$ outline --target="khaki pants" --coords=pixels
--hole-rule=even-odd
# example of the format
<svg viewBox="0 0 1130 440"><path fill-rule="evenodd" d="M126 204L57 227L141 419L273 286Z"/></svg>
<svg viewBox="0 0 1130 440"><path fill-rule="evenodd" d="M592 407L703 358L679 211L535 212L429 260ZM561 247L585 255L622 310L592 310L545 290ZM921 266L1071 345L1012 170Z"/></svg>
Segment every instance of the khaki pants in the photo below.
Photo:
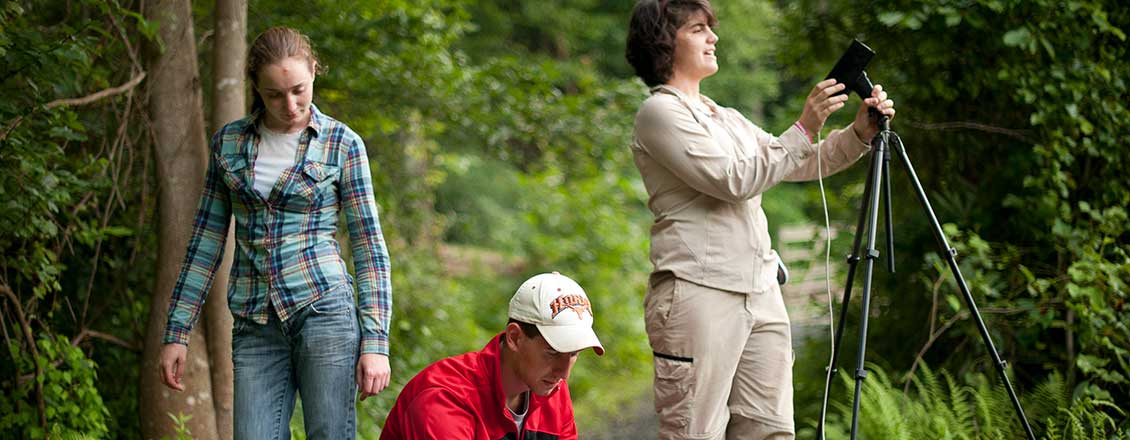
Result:
<svg viewBox="0 0 1130 440"><path fill-rule="evenodd" d="M763 293L741 294L713 289L676 278L669 273L652 274L645 300L645 322L650 344L654 352L656 410L660 418L659 439L791 439L795 437L792 395L792 369L793 358L789 320L778 285Z"/></svg>

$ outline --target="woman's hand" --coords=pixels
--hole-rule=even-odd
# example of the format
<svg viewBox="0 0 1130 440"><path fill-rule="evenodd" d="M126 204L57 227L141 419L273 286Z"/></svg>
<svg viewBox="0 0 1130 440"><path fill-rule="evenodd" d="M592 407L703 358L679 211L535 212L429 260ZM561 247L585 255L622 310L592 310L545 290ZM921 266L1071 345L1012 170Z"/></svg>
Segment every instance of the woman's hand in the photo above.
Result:
<svg viewBox="0 0 1130 440"><path fill-rule="evenodd" d="M361 400L378 393L389 385L391 375L389 361L388 357L384 355L368 353L370 354L362 354L359 358L357 366L357 383L361 396Z"/></svg>
<svg viewBox="0 0 1130 440"><path fill-rule="evenodd" d="M888 98L887 94L879 84L875 84L872 90L871 97L864 99L858 111L853 124L853 128L858 136L863 142L868 143L873 139L880 129L878 122L875 118L870 117L868 109L874 107L891 120L895 116L894 101Z"/></svg>
<svg viewBox="0 0 1130 440"><path fill-rule="evenodd" d="M806 100L799 122L806 131L809 137L813 137L820 131L829 115L843 107L849 96L848 94L831 96L845 89L845 84L838 84L835 79L827 79L815 85Z"/></svg>
<svg viewBox="0 0 1130 440"><path fill-rule="evenodd" d="M187 354L187 346L179 343L168 343L163 345L159 359L159 363L161 371L162 382L171 389L184 392L185 388L182 382Z"/></svg>

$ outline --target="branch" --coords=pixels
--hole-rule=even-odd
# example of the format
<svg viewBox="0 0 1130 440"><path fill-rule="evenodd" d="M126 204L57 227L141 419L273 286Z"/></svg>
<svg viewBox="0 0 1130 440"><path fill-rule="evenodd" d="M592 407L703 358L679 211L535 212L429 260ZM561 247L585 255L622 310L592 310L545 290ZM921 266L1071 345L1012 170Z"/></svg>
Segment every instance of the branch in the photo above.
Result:
<svg viewBox="0 0 1130 440"><path fill-rule="evenodd" d="M1031 144L1036 143L1027 137L1027 131L1000 127L974 122L960 121L936 123L912 122L909 122L912 127L927 130L938 130L969 129L983 131L992 133L1001 134Z"/></svg>
<svg viewBox="0 0 1130 440"><path fill-rule="evenodd" d="M946 278L940 275L935 281L932 287L933 296L932 307L931 307L929 324L930 334L934 334L937 319L938 301L940 290Z"/></svg>
<svg viewBox="0 0 1130 440"><path fill-rule="evenodd" d="M84 328L76 337L71 340L71 345L76 347L89 338L94 338L106 341L122 347L134 352L139 353L144 349L137 344L129 342L109 334ZM33 374L25 374L17 378L17 383L22 385L24 383L35 378ZM60 359L53 362L52 365L56 368L63 364L64 360Z"/></svg>
<svg viewBox="0 0 1130 440"><path fill-rule="evenodd" d="M24 116L18 116L12 120L12 121L5 129L0 135L0 141L5 140L11 132L23 122Z"/></svg>
<svg viewBox="0 0 1130 440"><path fill-rule="evenodd" d="M143 349L138 344L127 341L110 334L94 330L86 329L84 328L71 342L72 346L77 346L88 337L102 340L119 346L134 352L140 353Z"/></svg>
<svg viewBox="0 0 1130 440"><path fill-rule="evenodd" d="M107 15L118 32L134 67L137 71L141 71L141 65L137 57L136 51L130 43L125 31L120 24L112 12L108 12Z"/></svg>
<svg viewBox="0 0 1130 440"><path fill-rule="evenodd" d="M204 31L200 37L197 42L197 48L203 46L206 41L213 36L214 30L210 29L205 31Z"/></svg>
<svg viewBox="0 0 1130 440"><path fill-rule="evenodd" d="M138 85L146 76L146 72L141 72L128 82L116 87L105 89L83 97L59 99L51 101L46 104L46 109L51 109L63 106L85 105L107 97L120 94L132 89ZM25 116L18 116L12 120L0 135L0 141L5 140L11 132L23 122Z"/></svg>
<svg viewBox="0 0 1130 440"><path fill-rule="evenodd" d="M968 318L969 314L967 311L962 311L955 315L944 324L935 332L931 334L928 340L918 352L912 365L905 377L904 394L908 392L910 384L917 367L926 353L935 341L958 320Z"/></svg>
<svg viewBox="0 0 1130 440"><path fill-rule="evenodd" d="M984 307L979 309L979 311L985 314L994 314L1011 315L1015 314L1026 313L1031 311L1036 307L1022 307L1018 308L996 307Z"/></svg>
<svg viewBox="0 0 1130 440"><path fill-rule="evenodd" d="M70 98L54 100L46 104L46 108L50 109L62 106L71 106L88 104L101 99L123 93L137 86L146 76L146 72L141 72L135 76L128 82L119 86L102 90L86 96L78 98Z"/></svg>
<svg viewBox="0 0 1130 440"><path fill-rule="evenodd" d="M18 298L10 288L6 285L0 284L0 293L3 293L12 303L17 319L20 321L21 327L29 345L35 367L34 379L43 375L42 367L39 362L39 354L34 339L29 322L24 314L21 303ZM40 425L43 429L47 429L46 410L43 389L43 385L41 381L35 379L36 389L36 396Z"/></svg>

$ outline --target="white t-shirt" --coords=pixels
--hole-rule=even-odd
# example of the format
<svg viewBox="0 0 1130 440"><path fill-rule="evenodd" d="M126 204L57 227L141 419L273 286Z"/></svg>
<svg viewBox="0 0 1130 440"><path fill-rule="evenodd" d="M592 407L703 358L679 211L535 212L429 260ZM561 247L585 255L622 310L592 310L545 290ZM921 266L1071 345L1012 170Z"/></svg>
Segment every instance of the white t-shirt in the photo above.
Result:
<svg viewBox="0 0 1130 440"><path fill-rule="evenodd" d="M271 191L284 170L294 165L300 137L303 131L302 129L293 133L281 133L270 130L261 124L260 128L261 140L258 147L258 152L254 165L254 189L265 199L270 197Z"/></svg>
<svg viewBox="0 0 1130 440"><path fill-rule="evenodd" d="M513 418L518 432L522 432L522 425L526 416L528 412L530 396L528 390L523 397L523 402L521 412L520 414L512 410L507 406L507 410Z"/></svg>

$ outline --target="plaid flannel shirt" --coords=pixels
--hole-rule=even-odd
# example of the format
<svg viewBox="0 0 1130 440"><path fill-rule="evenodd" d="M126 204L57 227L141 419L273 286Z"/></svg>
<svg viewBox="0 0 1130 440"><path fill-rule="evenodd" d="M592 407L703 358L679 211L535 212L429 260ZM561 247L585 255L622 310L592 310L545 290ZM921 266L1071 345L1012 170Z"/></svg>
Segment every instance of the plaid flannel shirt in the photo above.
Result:
<svg viewBox="0 0 1130 440"><path fill-rule="evenodd" d="M336 239L340 210L345 212L354 263L362 341L361 353L389 354L388 328L391 315L390 264L378 217L367 154L362 139L346 125L322 113L312 104L310 122L300 137L296 165L284 170L266 199L253 189L253 170L259 142L258 124L261 112L226 125L212 138L209 164L186 255L172 294L164 343L187 343L222 257L231 216L235 219L235 254L228 285L229 308L233 314L265 325L272 307L282 321L336 289L352 288L354 280L349 274Z"/></svg>

